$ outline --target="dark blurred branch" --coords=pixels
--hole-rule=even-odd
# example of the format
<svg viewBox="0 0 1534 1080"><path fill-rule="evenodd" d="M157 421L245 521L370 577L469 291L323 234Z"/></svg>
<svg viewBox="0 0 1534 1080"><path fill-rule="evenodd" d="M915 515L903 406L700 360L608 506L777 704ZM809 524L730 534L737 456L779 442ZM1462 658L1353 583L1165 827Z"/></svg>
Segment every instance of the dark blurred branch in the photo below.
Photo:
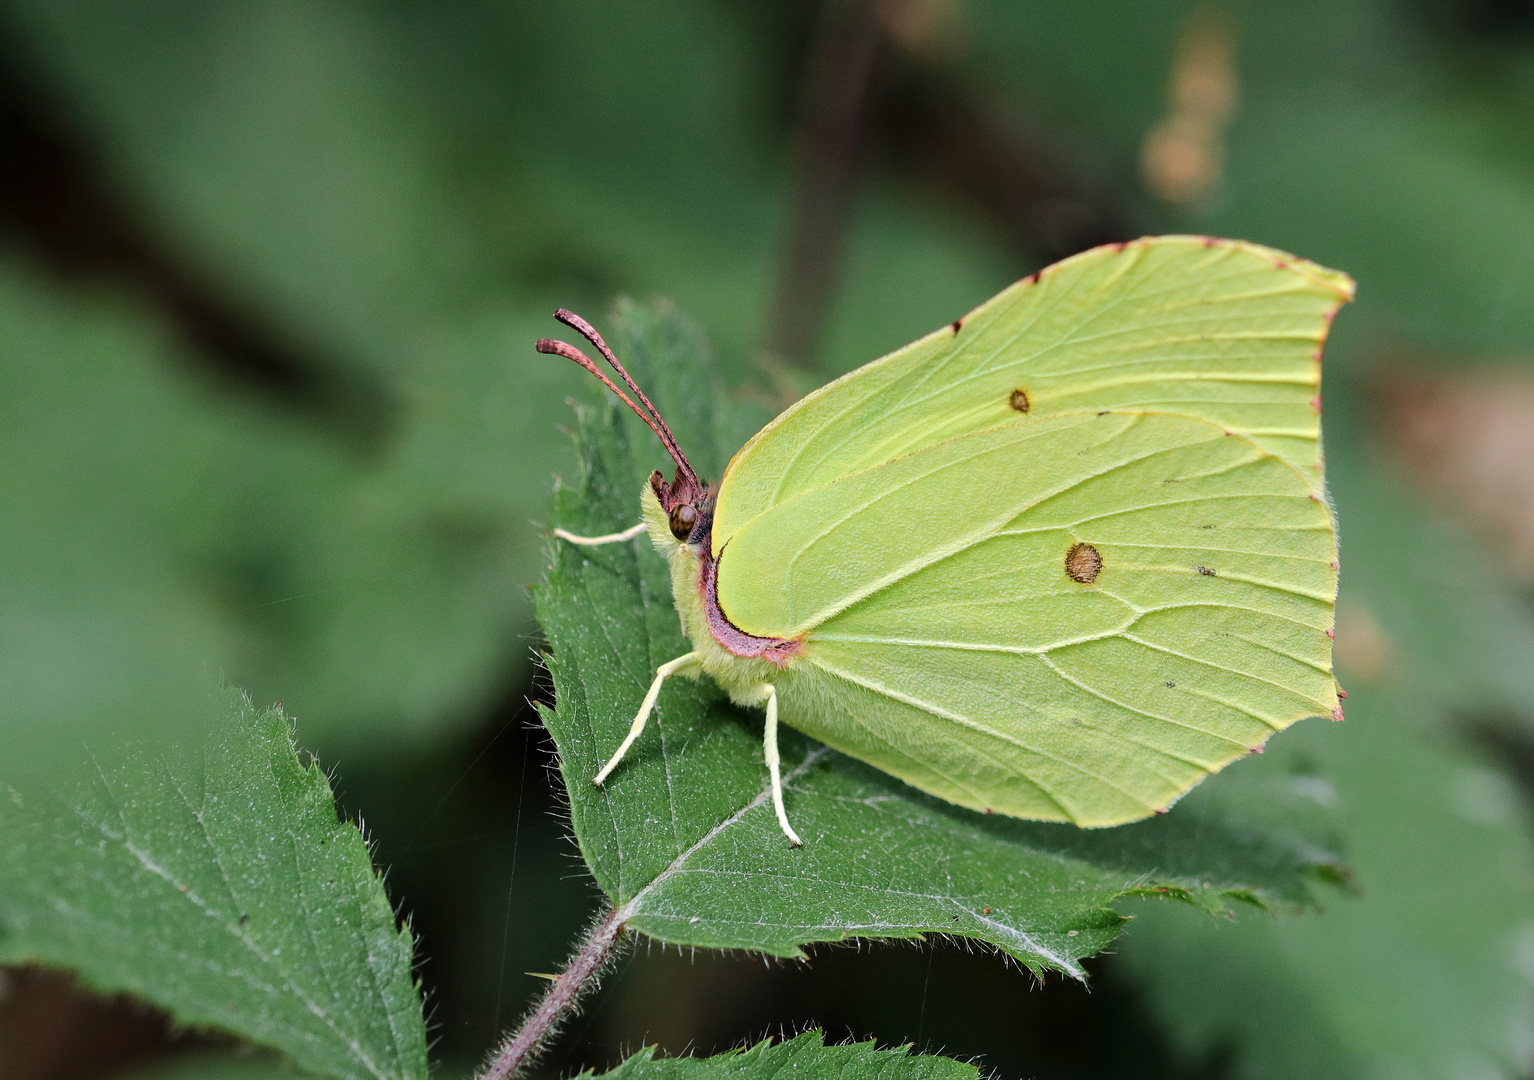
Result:
<svg viewBox="0 0 1534 1080"><path fill-rule="evenodd" d="M0 28L0 239L66 282L101 282L131 290L161 312L191 347L191 357L220 378L256 390L310 416L352 440L373 443L385 432L393 407L383 386L334 363L322 362L244 313L176 252L113 183L94 150L31 75L16 41Z"/></svg>
<svg viewBox="0 0 1534 1080"><path fill-rule="evenodd" d="M584 993L596 986L601 973L611 959L624 927L618 912L613 909L596 925L563 972L556 976L546 994L519 1030L505 1042L494 1060L482 1075L480 1080L508 1080L534 1056Z"/></svg>
<svg viewBox="0 0 1534 1080"><path fill-rule="evenodd" d="M225 1037L177 1028L167 1014L125 996L110 996L92 993L69 974L30 966L0 969L0 1075L7 1080L96 1080L149 1066L175 1055L228 1047L233 1041Z"/></svg>
<svg viewBox="0 0 1534 1080"><path fill-rule="evenodd" d="M1111 190L1092 184L1053 138L1007 98L971 77L963 63L963 27L952 23L954 9L930 0L826 0L802 67L796 128L797 169L787 245L765 338L768 358L800 366L812 362L834 297L863 158L875 155L897 173L913 176L978 211L1018 255L1019 266L1034 267L1100 244L1136 236Z"/></svg>
<svg viewBox="0 0 1534 1080"><path fill-rule="evenodd" d="M819 33L811 45L800 104L798 159L789 240L767 329L766 350L772 358L799 366L812 360L821 333L840 264L848 218L856 187L860 132L880 54L880 30L869 0L826 0Z"/></svg>
<svg viewBox="0 0 1534 1080"><path fill-rule="evenodd" d="M1512 714L1488 713L1454 717L1456 725L1471 743L1490 753L1497 764L1501 766L1516 785L1528 808L1534 809L1534 720Z"/></svg>
<svg viewBox="0 0 1534 1080"><path fill-rule="evenodd" d="M1052 137L1016 106L969 83L956 70L913 62L904 65L892 83L881 117L878 139L893 168L925 180L983 214L1021 259L1031 264L1053 261L1101 244L1135 237L1113 195L1090 184Z"/></svg>

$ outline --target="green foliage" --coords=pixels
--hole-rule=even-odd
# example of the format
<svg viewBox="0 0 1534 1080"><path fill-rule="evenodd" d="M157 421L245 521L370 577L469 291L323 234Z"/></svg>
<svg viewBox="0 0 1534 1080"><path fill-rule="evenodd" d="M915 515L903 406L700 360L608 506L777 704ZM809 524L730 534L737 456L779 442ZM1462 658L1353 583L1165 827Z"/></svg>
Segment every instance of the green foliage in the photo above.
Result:
<svg viewBox="0 0 1534 1080"><path fill-rule="evenodd" d="M1325 1080L1367 1076L1492 1076L1520 1069L1533 1038L1534 974L1528 965L1534 930L1534 862L1522 806L1504 776L1411 727L1415 704L1398 694L1360 690L1349 698L1348 720L1328 740L1305 739L1332 779L1350 817L1348 833L1359 884L1358 892L1331 900L1320 918L1293 920L1240 919L1236 925L1199 926L1168 911L1148 911L1125 938L1119 958L1146 988L1172 1039L1195 1060L1234 1047L1239 1075L1264 1080L1300 1075Z"/></svg>
<svg viewBox="0 0 1534 1080"><path fill-rule="evenodd" d="M1363 285L1353 332L1406 333L1413 341L1452 349L1527 349L1534 327L1534 308L1517 302L1534 279L1534 264L1524 254L1534 242L1534 195L1527 144L1509 118L1528 108L1530 63L1526 37L1516 32L1476 37L1470 7L1433 2L1402 6L1363 0L1302 0L1284 4L1239 2L1221 5L1234 40L1239 106L1224 137L1224 175L1215 196L1190 210L1137 206L1145 231L1183 230L1254 239L1345 269ZM1168 77L1183 19L1203 6L1198 0L1168 0L1125 7L1109 3L1061 5L1035 0L972 0L966 5L974 50L968 61L1004 92L1029 102L1041 118L1091 148L1091 164L1100 175L1123 181L1136 173L1143 138L1168 109ZM1332 352L1328 363L1361 361Z"/></svg>
<svg viewBox="0 0 1534 1080"><path fill-rule="evenodd" d="M554 547L551 576L536 598L551 648L557 707L544 718L558 745L577 838L595 877L633 927L663 941L795 956L807 942L949 933L989 942L1034 968L1083 974L1079 961L1112 941L1124 920L1109 905L1128 892L1167 892L1218 912L1237 899L1278 907L1308 905L1315 875L1337 873L1338 858L1329 819L1275 755L1208 783L1163 818L1103 832L998 819L956 808L796 735L784 740L785 777L790 815L806 844L789 850L772 819L761 756L759 716L734 708L710 682L676 681L665 688L649 730L601 790L589 781L619 742L658 664L686 651L661 558L642 540L603 548ZM583 409L577 447L584 466L580 484L555 492L554 522L575 532L611 532L633 522L642 477L615 409ZM666 360L658 343L665 335L682 345L669 358L659 392L711 399L711 382L694 338L629 309L623 338L639 337L652 365Z"/></svg>
<svg viewBox="0 0 1534 1080"><path fill-rule="evenodd" d="M231 652L233 629L209 606L194 567L202 560L210 519L220 517L219 482L245 449L239 409L217 416L206 398L170 371L165 344L150 327L104 305L93 311L52 297L11 264L0 265L0 496L6 509L0 524L0 668L0 781L34 773L71 754L80 738L109 727L157 734L192 727L203 714L206 672ZM313 467L301 449L288 443L292 464Z"/></svg>
<svg viewBox="0 0 1534 1080"><path fill-rule="evenodd" d="M117 757L97 756L74 790L60 797L0 789L0 960L73 969L94 989L135 994L170 1011L180 1024L221 1029L279 1049L306 1071L342 1080L422 1080L426 1075L425 1031L412 971L412 935L398 926L356 826L338 819L328 781L316 763L301 764L292 744L290 724L279 710L257 711L241 696L230 693L215 730L203 745L137 746Z"/></svg>
<svg viewBox="0 0 1534 1080"><path fill-rule="evenodd" d="M9 691L0 702L0 776L16 777L68 756L76 740L96 729L172 732L200 724L209 671L218 672L266 697L283 699L304 719L309 740L340 743L349 721L419 732L480 698L512 635L522 590L505 554L514 518L500 502L423 481L452 454L444 430L469 428L462 420L419 419L401 451L380 462L311 420L236 396L193 376L187 348L139 306L102 297L85 302L50 289L12 262L0 266L1 487L8 511L0 521L0 589L9 600L0 612L0 677Z"/></svg>
<svg viewBox="0 0 1534 1080"><path fill-rule="evenodd" d="M640 1051L600 1077L608 1080L710 1080L727 1077L733 1080L770 1080L784 1074L803 1080L975 1080L977 1067L947 1058L909 1053L909 1048L878 1050L873 1042L824 1046L822 1032L810 1031L782 1042L763 1041L749 1048L705 1058L656 1058L653 1046ZM580 1080L587 1080L598 1074L587 1072L580 1074Z"/></svg>

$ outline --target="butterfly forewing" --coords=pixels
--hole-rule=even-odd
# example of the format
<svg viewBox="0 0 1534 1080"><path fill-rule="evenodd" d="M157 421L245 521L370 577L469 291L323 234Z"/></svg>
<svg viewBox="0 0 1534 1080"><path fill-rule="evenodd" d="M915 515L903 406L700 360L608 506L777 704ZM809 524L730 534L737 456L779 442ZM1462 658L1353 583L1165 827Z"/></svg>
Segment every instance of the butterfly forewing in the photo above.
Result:
<svg viewBox="0 0 1534 1080"><path fill-rule="evenodd" d="M1009 288L958 322L825 386L786 411L735 455L722 484L712 538L716 553L747 520L796 495L933 444L1019 419L1104 409L1170 412L1202 418L1242 434L1300 471L1315 492L1322 492L1317 445L1320 348L1336 309L1353 295L1347 277L1259 245L1197 237L1160 237L1088 251Z"/></svg>

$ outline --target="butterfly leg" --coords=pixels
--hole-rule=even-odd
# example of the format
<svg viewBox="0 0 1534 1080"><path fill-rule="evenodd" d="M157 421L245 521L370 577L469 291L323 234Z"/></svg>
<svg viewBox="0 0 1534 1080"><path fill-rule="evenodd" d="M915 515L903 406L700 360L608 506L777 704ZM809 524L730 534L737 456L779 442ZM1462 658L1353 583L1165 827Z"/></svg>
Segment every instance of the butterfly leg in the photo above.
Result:
<svg viewBox="0 0 1534 1080"><path fill-rule="evenodd" d="M700 658L698 652L690 652L660 666L633 722L630 731L608 762L594 778L594 784L601 785L620 762L645 728L649 715L653 709L661 689L666 679L675 674L685 672L698 666Z"/></svg>
<svg viewBox="0 0 1534 1080"><path fill-rule="evenodd" d="M765 760L769 770L773 803L779 825L793 847L801 846L802 842L789 823L786 814L783 801L779 751L777 737L778 703L776 688L769 685L767 689L764 743Z"/></svg>
<svg viewBox="0 0 1534 1080"><path fill-rule="evenodd" d="M630 540L644 532L646 527L645 523L641 522L621 532L589 537L573 534L561 528L556 528L551 531L554 536L571 543L583 546L598 546Z"/></svg>

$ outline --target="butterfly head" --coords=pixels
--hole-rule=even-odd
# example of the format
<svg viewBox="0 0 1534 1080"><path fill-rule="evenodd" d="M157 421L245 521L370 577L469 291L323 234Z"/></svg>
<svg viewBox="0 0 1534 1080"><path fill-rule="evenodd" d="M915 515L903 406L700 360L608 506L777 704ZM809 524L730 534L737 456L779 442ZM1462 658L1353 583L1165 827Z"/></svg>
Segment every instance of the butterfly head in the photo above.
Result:
<svg viewBox="0 0 1534 1080"><path fill-rule="evenodd" d="M649 482L665 516L669 532L680 543L693 546L705 544L710 537L716 492L709 485L698 482L695 477L686 476L679 468L675 477L669 485L659 470L652 473Z"/></svg>

